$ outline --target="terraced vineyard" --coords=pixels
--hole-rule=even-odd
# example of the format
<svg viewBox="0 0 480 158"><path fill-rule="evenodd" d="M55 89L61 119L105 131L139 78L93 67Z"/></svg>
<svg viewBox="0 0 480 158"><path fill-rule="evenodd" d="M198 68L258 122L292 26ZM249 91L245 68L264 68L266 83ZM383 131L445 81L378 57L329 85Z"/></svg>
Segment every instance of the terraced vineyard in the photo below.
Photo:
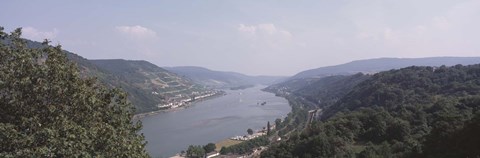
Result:
<svg viewBox="0 0 480 158"><path fill-rule="evenodd" d="M85 77L96 77L101 83L113 87L120 88L128 93L128 98L136 108L136 112L140 113L158 110L158 106L174 100L178 100L192 97L208 90L203 86L196 84L189 79L180 76L174 73L170 72L151 63L146 61L138 61L118 59L100 60L89 60L78 55L64 50L70 60L76 63L79 68L81 75ZM26 40L27 44L30 48L38 48L42 47L41 43L28 40ZM5 42L9 42L7 39Z"/></svg>

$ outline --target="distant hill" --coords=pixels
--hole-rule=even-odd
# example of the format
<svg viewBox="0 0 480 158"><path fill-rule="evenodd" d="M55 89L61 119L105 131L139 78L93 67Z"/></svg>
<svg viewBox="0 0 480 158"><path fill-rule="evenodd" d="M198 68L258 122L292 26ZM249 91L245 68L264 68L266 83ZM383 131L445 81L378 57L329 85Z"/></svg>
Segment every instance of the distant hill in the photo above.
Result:
<svg viewBox="0 0 480 158"><path fill-rule="evenodd" d="M209 87L216 88L228 88L249 85L261 84L265 85L269 85L275 83L275 82L285 78L286 77L272 76L250 76L234 72L215 71L201 67L187 66L183 66L179 67L163 67L167 70L189 78L195 82Z"/></svg>
<svg viewBox="0 0 480 158"><path fill-rule="evenodd" d="M365 75L361 73L356 73L358 74L345 76L346 75L331 76L319 79L319 80L301 88L294 91L295 94L303 97L313 102L320 104L328 105L330 104L324 104L324 102L334 102L338 99L342 97L350 91L353 87L371 77L369 75Z"/></svg>
<svg viewBox="0 0 480 158"><path fill-rule="evenodd" d="M366 73L374 73L394 69L402 68L410 66L439 66L443 65L448 66L452 66L458 64L467 65L476 64L480 63L480 57L430 57L428 58L382 58L362 60L353 61L348 63L332 66L322 67L314 69L303 71L297 74L290 78L291 79L307 78L318 77L322 77L334 75L343 75L354 74L359 72Z"/></svg>
<svg viewBox="0 0 480 158"><path fill-rule="evenodd" d="M321 106L325 103L336 101L337 98L345 94L345 89L349 89L369 77L370 74L388 70L420 65L427 66L436 66L438 67L442 65L450 66L459 64L468 65L480 63L480 57L433 57L429 58L383 58L363 60L354 61L344 64L313 69L304 71L282 82L267 87L266 90L277 93L289 93L301 96L310 101ZM325 96L327 94L330 96Z"/></svg>
<svg viewBox="0 0 480 158"><path fill-rule="evenodd" d="M199 91L203 90L203 87L194 83L188 79L177 75L177 74L170 72L151 63L146 61L140 60L136 61L132 60L114 59L107 60L89 60L94 64L99 67L115 75L120 77L120 79L124 80L141 89L146 90L150 92L155 92L159 93L162 97L172 97L179 94L187 94L193 91Z"/></svg>
<svg viewBox="0 0 480 158"><path fill-rule="evenodd" d="M197 91L206 91L204 87L197 84L188 79L175 74L146 61L132 61L119 59L103 60L89 60L71 52L64 50L70 60L74 62L78 65L81 75L85 77L93 77L97 78L99 82L107 86L120 88L128 93L128 98L136 108L136 112L139 113L153 111L158 109L157 105L164 103L169 99L179 95L186 97ZM41 43L26 39L27 45L32 48L38 48L43 47ZM8 39L1 42L9 43Z"/></svg>

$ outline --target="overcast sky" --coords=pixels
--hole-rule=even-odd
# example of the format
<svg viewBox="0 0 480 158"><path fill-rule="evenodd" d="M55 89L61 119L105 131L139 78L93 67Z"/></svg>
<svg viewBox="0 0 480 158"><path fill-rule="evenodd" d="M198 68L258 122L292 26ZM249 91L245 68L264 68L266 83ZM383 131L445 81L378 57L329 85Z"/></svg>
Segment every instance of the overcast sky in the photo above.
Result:
<svg viewBox="0 0 480 158"><path fill-rule="evenodd" d="M39 41L46 38L62 45L64 49L71 51L89 59L123 59L146 60L160 66L200 66L216 70L234 71L252 75L292 75L303 70L348 62L354 60L383 57L475 56L480 56L480 0L310 0L277 0L205 0L185 1L181 0L161 1L125 1L113 0L109 1L97 0L93 1L13 0L1 1L0 23L8 32L18 27L23 27L23 37Z"/></svg>

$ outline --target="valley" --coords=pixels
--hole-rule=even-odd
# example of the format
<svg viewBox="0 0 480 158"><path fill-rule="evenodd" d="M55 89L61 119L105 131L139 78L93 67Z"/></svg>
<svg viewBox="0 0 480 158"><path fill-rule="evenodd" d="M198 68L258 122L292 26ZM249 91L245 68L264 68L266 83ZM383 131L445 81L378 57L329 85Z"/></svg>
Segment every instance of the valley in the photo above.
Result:
<svg viewBox="0 0 480 158"><path fill-rule="evenodd" d="M480 43L480 0L426 0L418 1L344 0L340 1L318 0L287 1L277 0L262 1L254 0L179 1L171 0L137 1L63 1L59 0L37 1L2 0L0 14L0 158L32 157L61 158L91 157L108 158L356 158L480 158Z"/></svg>
<svg viewBox="0 0 480 158"><path fill-rule="evenodd" d="M451 155L455 157L468 157L478 155L475 135L478 131L479 79L479 66L480 58L474 57L441 57L410 59L384 58L349 62L345 64L318 68L301 72L291 77L261 76L251 76L230 72L215 71L203 68L193 67L162 68L147 61L114 59L90 60L64 50L49 47L33 41L16 39L12 42L25 41L28 47L21 49L55 51L45 59L41 51L33 52L36 60L31 60L31 65L37 64L38 71L45 71L46 77L66 87L47 85L42 89L34 89L44 95L54 94L61 98L65 97L61 92L67 92L92 106L99 106L107 115L97 115L105 118L115 114L124 118L124 125L146 135L139 137L135 134L129 137L140 144L144 138L148 143L144 144L150 156L183 156L205 154L206 146L199 145L208 143L227 144L209 154L217 155L275 157L293 156L310 157L421 157L429 155ZM100 89L84 94L77 94L70 90L90 86L93 90L98 86L105 86L112 90ZM51 78L55 75L62 77L62 70L71 73L68 85ZM100 93L89 97L108 96L98 105L98 99L86 99L77 96ZM255 133L252 129L268 129L270 122L275 123L270 133L266 132ZM19 83L44 82L41 78L29 81L39 76L25 78ZM50 65L59 60L70 64L69 69L56 65ZM97 110L91 108L73 110L85 112ZM55 115L55 108L50 107L49 115ZM455 149L443 144L459 144ZM128 111L129 104L135 106L135 111ZM113 104L120 104L114 106L112 111L106 110ZM59 112L71 112L69 108L82 108L71 107ZM131 120L137 122L137 126L131 126ZM228 137L237 143L227 142ZM78 76L82 79L70 79ZM266 87L258 84L269 84ZM29 97L31 92L25 92ZM30 103L32 98L26 98ZM4 43L9 43L8 38Z"/></svg>
<svg viewBox="0 0 480 158"><path fill-rule="evenodd" d="M186 150L189 145L195 145L206 144L211 142L215 143L237 135L247 135L247 129L261 129L266 126L268 121L272 123L275 119L285 117L290 111L290 107L285 99L274 96L274 94L261 91L263 85L241 90L225 90L225 95L200 102L195 103L191 106L187 108L179 110L171 110L170 112L149 116L142 118L143 128L141 132L145 135L148 141L147 148L152 157L169 157ZM256 103L260 101L265 101L269 104L262 106Z"/></svg>

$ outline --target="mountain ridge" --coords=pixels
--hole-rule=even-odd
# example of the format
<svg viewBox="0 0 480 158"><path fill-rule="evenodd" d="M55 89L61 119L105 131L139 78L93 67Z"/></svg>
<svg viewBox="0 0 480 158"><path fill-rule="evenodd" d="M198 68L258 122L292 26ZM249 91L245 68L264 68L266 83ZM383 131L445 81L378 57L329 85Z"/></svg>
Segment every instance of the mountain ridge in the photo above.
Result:
<svg viewBox="0 0 480 158"><path fill-rule="evenodd" d="M384 71L392 69L396 69L411 66L442 66L440 65L452 66L458 64L468 65L472 64L476 64L480 63L480 57L425 57L421 58L378 58L358 60L353 61L342 64L322 67L311 69L306 70L298 73L289 78L290 79L306 78L319 77L323 77L333 75L343 75L354 74L359 72L366 73L375 73L380 71Z"/></svg>
<svg viewBox="0 0 480 158"><path fill-rule="evenodd" d="M212 88L229 88L241 86L252 85L260 84L267 85L277 82L277 81L286 78L282 76L267 76L263 75L257 76L252 76L243 74L236 72L224 71L220 71L212 70L207 68L196 66L178 66L176 67L163 67L167 70L187 77L191 79L195 82L199 84L205 85Z"/></svg>

